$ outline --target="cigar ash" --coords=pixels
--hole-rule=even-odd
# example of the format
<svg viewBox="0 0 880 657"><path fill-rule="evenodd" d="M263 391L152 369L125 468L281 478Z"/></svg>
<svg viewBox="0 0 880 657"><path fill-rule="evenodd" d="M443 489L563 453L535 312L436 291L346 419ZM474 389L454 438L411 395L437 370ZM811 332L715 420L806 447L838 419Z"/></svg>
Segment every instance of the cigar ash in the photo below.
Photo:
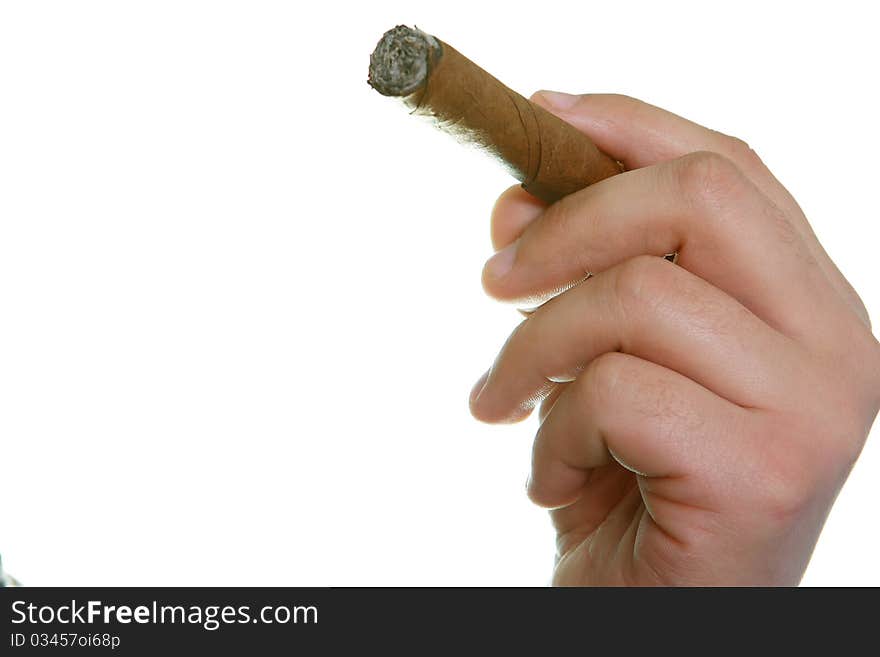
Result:
<svg viewBox="0 0 880 657"><path fill-rule="evenodd" d="M424 84L429 73L429 62L440 55L442 51L436 39L430 35L403 25L399 25L385 33L370 57L368 84L384 96L405 96L412 93Z"/></svg>

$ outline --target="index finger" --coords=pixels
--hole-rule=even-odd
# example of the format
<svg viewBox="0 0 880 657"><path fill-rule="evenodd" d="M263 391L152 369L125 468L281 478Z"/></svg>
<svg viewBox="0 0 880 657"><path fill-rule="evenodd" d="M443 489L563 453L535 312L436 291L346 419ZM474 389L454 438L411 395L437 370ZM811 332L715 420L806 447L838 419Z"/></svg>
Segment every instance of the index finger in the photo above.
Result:
<svg viewBox="0 0 880 657"><path fill-rule="evenodd" d="M732 161L755 186L786 214L831 285L844 298L863 322L868 322L868 315L859 297L819 243L800 207L790 193L776 178L752 148L742 140L705 127L668 111L628 96L613 94L594 94L572 95L549 91L538 91L531 99L588 135L600 149L624 163L628 169L640 168L702 150L718 153ZM516 205L499 203L493 214L493 223L504 224L507 215ZM506 233L499 225L493 232Z"/></svg>

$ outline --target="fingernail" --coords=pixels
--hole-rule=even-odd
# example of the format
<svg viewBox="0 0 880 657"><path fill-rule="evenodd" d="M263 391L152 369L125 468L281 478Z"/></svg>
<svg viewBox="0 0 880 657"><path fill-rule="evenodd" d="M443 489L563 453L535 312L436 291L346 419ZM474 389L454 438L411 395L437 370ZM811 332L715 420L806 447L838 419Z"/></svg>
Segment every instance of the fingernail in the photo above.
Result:
<svg viewBox="0 0 880 657"><path fill-rule="evenodd" d="M544 90L537 92L545 102L553 108L562 111L568 110L572 108L578 100L580 96L560 92Z"/></svg>
<svg viewBox="0 0 880 657"><path fill-rule="evenodd" d="M486 385L488 378L491 369L485 372L479 379L473 387L470 393L469 400L469 404L472 405L476 402Z"/></svg>
<svg viewBox="0 0 880 657"><path fill-rule="evenodd" d="M518 241L511 244L499 251L488 260L485 266L485 271L487 276L494 279L499 279L507 275L513 267L516 255L516 251L518 246Z"/></svg>

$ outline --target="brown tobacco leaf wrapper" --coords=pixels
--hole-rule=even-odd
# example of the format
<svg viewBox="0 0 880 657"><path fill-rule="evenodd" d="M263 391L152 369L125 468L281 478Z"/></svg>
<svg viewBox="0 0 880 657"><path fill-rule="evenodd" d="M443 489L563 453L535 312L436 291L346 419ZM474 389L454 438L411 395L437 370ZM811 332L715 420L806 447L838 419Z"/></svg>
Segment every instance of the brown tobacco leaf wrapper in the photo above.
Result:
<svg viewBox="0 0 880 657"><path fill-rule="evenodd" d="M600 151L584 134L544 109L509 88L444 42L421 31L398 25L384 35L371 56L369 84L383 95L399 97L416 114L428 117L442 130L451 134L463 142L473 144L497 156L528 192L549 203L623 170L620 164Z"/></svg>

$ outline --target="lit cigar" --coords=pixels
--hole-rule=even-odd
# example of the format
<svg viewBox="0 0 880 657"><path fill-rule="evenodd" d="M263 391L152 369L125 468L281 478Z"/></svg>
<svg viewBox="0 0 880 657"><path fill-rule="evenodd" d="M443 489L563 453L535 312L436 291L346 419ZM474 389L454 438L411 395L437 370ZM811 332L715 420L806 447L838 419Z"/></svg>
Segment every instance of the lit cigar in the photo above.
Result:
<svg viewBox="0 0 880 657"><path fill-rule="evenodd" d="M428 117L442 130L451 134L463 142L476 145L497 157L528 192L545 201L551 202L623 170L620 164L600 151L585 135L549 112L510 89L447 44L421 31L398 25L384 34L370 58L369 84L381 94L400 98L415 114Z"/></svg>

